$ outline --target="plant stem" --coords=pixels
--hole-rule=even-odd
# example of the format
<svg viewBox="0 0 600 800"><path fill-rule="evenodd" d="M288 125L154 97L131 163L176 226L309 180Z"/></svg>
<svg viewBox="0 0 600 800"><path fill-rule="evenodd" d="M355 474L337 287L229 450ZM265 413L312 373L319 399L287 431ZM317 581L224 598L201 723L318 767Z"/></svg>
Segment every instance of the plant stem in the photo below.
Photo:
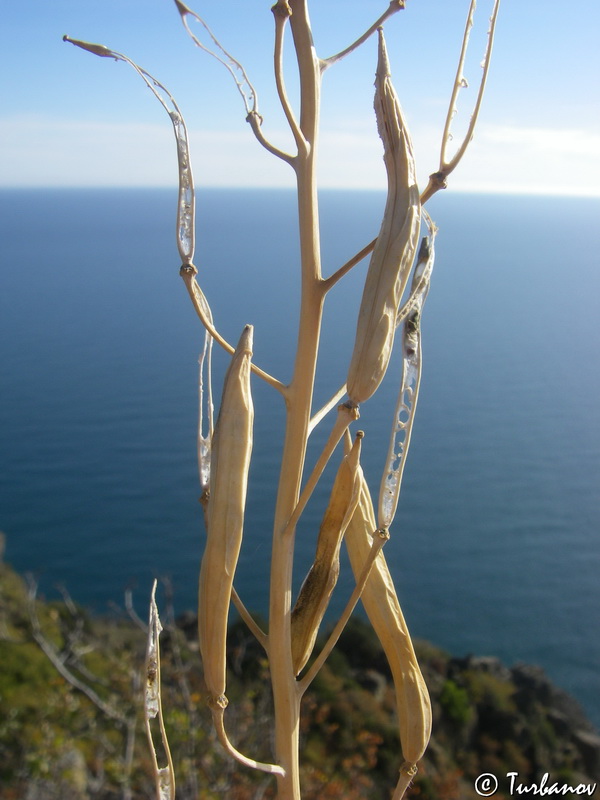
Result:
<svg viewBox="0 0 600 800"><path fill-rule="evenodd" d="M275 734L276 760L286 773L278 778L278 800L300 800L299 765L299 735L300 697L294 671L291 650L291 599L295 530L293 526L285 529L299 498L308 440L324 296L321 286L321 274L318 209L315 170L320 88L320 68L313 45L306 0L290 0L292 12L290 22L299 69L301 102L300 127L307 146L294 163L297 179L298 209L301 261L301 302L297 349L293 377L286 393L287 418L281 471L275 515L271 570L269 637L269 656L275 712Z"/></svg>

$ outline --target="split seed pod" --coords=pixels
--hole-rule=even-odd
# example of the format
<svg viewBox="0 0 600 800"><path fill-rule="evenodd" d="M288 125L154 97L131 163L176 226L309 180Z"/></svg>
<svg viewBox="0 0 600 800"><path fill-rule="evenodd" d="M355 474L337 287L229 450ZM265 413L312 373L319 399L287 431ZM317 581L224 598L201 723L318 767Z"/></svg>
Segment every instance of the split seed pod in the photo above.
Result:
<svg viewBox="0 0 600 800"><path fill-rule="evenodd" d="M207 541L201 564L199 587L199 640L206 684L211 696L211 701L225 707L227 622L234 576L242 539L248 476L252 447L254 412L250 386L253 327L248 325L243 331L225 377L221 406L213 437L209 496L207 510Z"/></svg>
<svg viewBox="0 0 600 800"><path fill-rule="evenodd" d="M422 757L429 741L431 730L431 706L428 691L421 673L407 627L384 555L380 552L375 561L361 597L367 615L382 645L392 672L396 693L402 753L405 761L402 769L403 777L410 777L415 771L415 765ZM357 579L371 549L373 534L376 529L375 516L371 497L360 466L357 477L360 482L360 494L358 504L346 532L345 540L354 574Z"/></svg>
<svg viewBox="0 0 600 800"><path fill-rule="evenodd" d="M385 41L381 29L379 35L379 54L375 85L375 112L379 133L384 145L384 158L388 181L388 193L382 224L370 262L363 293L358 319L355 343L347 380L348 395L353 402L360 404L373 395L385 375L393 347L397 313L410 273L419 237L420 219L420 203L412 145L399 101L391 81Z"/></svg>
<svg viewBox="0 0 600 800"><path fill-rule="evenodd" d="M423 239L414 272L410 297L397 317L403 321L402 332L402 378L395 411L385 468L382 478L379 497L378 520L379 527L389 528L395 516L401 488L402 478L408 452L418 399L422 367L421 329L420 321L423 308L429 289L429 282L434 260L434 251L435 227L424 211L430 230L430 236Z"/></svg>
<svg viewBox="0 0 600 800"><path fill-rule="evenodd" d="M351 451L342 460L334 482L328 506L323 517L318 536L314 561L301 587L291 618L291 645L295 675L299 674L306 664L314 647L319 628L338 579L340 568L339 554L343 536L353 514L358 498L358 486L356 478L360 455L362 432L358 433Z"/></svg>

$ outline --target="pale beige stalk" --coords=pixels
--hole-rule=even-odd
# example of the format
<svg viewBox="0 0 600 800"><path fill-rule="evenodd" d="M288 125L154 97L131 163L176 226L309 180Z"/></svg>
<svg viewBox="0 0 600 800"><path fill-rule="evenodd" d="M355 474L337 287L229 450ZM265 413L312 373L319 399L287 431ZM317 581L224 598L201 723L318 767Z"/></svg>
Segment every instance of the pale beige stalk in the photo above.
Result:
<svg viewBox="0 0 600 800"><path fill-rule="evenodd" d="M414 775L417 762L422 758L430 738L431 728L431 706L428 691L420 670L408 630L384 555L380 552L370 573L361 598L368 617L382 645L391 669L395 687L402 753L404 758L401 780ZM357 579L371 549L376 525L374 509L367 484L359 467L359 478L361 486L359 503L346 532L345 540L354 574Z"/></svg>
<svg viewBox="0 0 600 800"><path fill-rule="evenodd" d="M198 625L205 681L210 695L210 703L224 707L228 704L225 696L226 678L226 646L227 624L234 576L242 540L249 465L252 451L254 413L250 385L253 326L246 326L241 336L225 378L220 410L213 438L209 496L207 508L207 540L200 571Z"/></svg>
<svg viewBox="0 0 600 800"><path fill-rule="evenodd" d="M348 397L358 404L370 398L381 383L387 369L392 351L396 326L396 316L410 273L418 241L420 222L420 204L412 145L399 100L391 81L389 65L383 32L379 31L379 53L375 87L375 111L379 132L384 145L384 159L388 180L388 193L382 226L370 261L359 313L354 348L347 378Z"/></svg>

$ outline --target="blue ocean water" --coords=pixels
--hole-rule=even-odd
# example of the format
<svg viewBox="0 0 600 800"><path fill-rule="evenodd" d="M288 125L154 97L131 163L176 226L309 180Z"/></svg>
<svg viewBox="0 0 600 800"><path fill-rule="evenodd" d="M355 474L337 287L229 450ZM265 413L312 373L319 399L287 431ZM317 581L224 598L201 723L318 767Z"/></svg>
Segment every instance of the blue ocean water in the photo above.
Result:
<svg viewBox="0 0 600 800"><path fill-rule="evenodd" d="M458 655L473 653L541 664L555 681L577 696L592 719L600 725L600 446L599 201L565 198L453 195L449 192L433 198L430 210L439 227L436 266L424 316L424 377L399 509L386 552L412 632ZM167 190L0 191L0 360L2 375L0 403L0 527L7 535L6 559L19 570L34 572L46 594L62 582L77 601L103 612L131 586L139 609L146 605L153 575L168 575L174 583L176 610L194 606L203 535L196 466L197 358L203 342L200 327L180 279L174 239L175 192ZM210 190L199 194L197 265L219 329L233 342L246 322L255 324L255 362L287 381L297 324L298 256L294 196L289 192ZM285 410L272 389L255 384L256 430L246 535L236 582L249 608L266 611L272 511ZM323 192L321 205L324 272L330 273L374 237L385 198L378 193ZM365 263L345 278L327 299L316 404L324 403L345 379ZM360 410L364 432L363 466L375 491L383 466L399 376L396 360L377 396ZM298 538L297 585L308 568L327 490L325 485L309 506ZM345 571L334 596L334 609L342 606L353 582ZM314 459L330 423L326 420L312 442L308 462ZM225 364L220 355L214 368L218 388Z"/></svg>

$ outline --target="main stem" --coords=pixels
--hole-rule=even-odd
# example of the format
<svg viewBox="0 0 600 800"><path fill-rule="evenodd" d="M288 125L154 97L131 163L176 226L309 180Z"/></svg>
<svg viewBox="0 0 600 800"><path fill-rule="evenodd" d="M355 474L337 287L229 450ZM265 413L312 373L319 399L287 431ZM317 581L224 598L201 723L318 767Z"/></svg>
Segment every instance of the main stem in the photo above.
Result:
<svg viewBox="0 0 600 800"><path fill-rule="evenodd" d="M290 22L299 69L301 93L301 111L300 126L307 145L305 150L301 149L295 161L297 181L301 266L301 301L297 351L293 375L287 395L287 413L285 437L275 515L271 569L269 632L269 658L274 702L276 760L286 773L278 778L278 800L300 800L299 765L299 722L301 697L294 672L291 650L291 599L295 530L284 531L299 498L308 437L324 297L321 277L318 207L315 176L320 87L320 68L314 49L306 0L289 0L292 11Z"/></svg>

